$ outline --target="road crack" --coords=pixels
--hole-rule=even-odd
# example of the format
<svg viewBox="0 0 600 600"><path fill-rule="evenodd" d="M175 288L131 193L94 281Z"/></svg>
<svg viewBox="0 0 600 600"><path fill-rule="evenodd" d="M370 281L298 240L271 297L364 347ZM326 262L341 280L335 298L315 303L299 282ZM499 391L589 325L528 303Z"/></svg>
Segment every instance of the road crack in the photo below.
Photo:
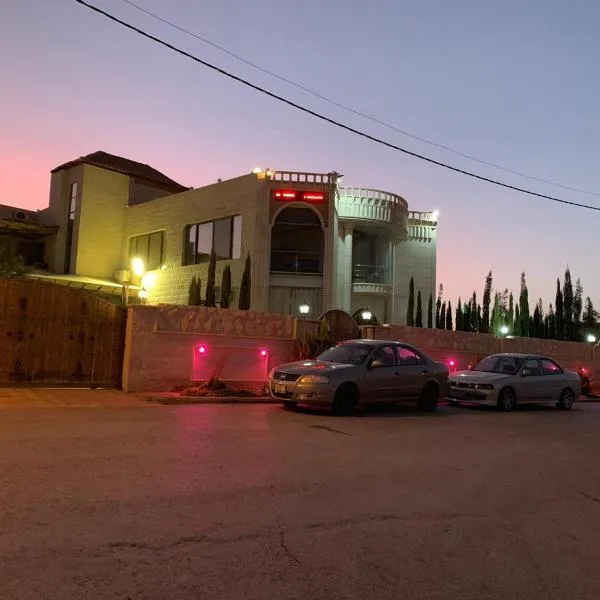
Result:
<svg viewBox="0 0 600 600"><path fill-rule="evenodd" d="M299 559L291 552L287 546L285 539L285 532L280 530L280 546L283 550L285 554L289 557L292 562L298 566L301 566Z"/></svg>
<svg viewBox="0 0 600 600"><path fill-rule="evenodd" d="M326 425L322 425L317 424L309 426L312 428L325 430L338 434L348 436L353 436L353 434L343 431Z"/></svg>

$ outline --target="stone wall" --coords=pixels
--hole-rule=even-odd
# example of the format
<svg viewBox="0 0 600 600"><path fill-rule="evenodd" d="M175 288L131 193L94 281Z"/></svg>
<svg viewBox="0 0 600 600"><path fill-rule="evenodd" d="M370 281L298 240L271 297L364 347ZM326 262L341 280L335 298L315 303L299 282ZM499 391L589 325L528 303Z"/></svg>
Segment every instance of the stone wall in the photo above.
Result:
<svg viewBox="0 0 600 600"><path fill-rule="evenodd" d="M456 370L465 369L470 362L487 355L502 352L527 353L551 356L569 370L583 367L600 377L600 351L588 344L528 338L501 339L492 335L462 332L452 332L443 330L411 327L398 325L376 327L363 327L363 338L386 339L404 341L422 350L436 360L447 362L454 360Z"/></svg>
<svg viewBox="0 0 600 600"><path fill-rule="evenodd" d="M123 387L126 392L170 391L177 385L184 385L196 380L206 380L217 372L221 380L258 388L262 386L270 369L290 359L298 329L303 332L312 329L312 325L298 327L293 316L250 311L242 311L200 307L168 306L142 306L129 307L126 335L123 374Z"/></svg>

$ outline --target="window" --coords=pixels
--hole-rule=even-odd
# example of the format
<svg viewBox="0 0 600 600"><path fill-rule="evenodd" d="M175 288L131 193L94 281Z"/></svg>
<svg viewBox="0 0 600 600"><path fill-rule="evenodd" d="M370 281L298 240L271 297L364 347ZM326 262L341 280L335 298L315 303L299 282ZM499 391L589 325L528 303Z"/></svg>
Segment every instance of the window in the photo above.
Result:
<svg viewBox="0 0 600 600"><path fill-rule="evenodd" d="M374 351L371 359L371 363L377 361L381 362L381 367L392 367L396 366L396 362L395 358L394 347L391 345L387 345L378 348Z"/></svg>
<svg viewBox="0 0 600 600"><path fill-rule="evenodd" d="M562 374L562 370L557 364L552 361L548 359L542 359L541 364L543 371L543 375L551 375Z"/></svg>
<svg viewBox="0 0 600 600"><path fill-rule="evenodd" d="M164 257L164 231L137 236L130 239L129 256L130 260L134 258L140 258L144 263L145 270L150 271L158 269L162 266Z"/></svg>
<svg viewBox="0 0 600 600"><path fill-rule="evenodd" d="M542 374L542 371L540 367L538 359L527 359L524 363L523 369L529 371L529 376L538 376Z"/></svg>
<svg viewBox="0 0 600 600"><path fill-rule="evenodd" d="M414 365L423 364L424 362L423 358L413 350L406 347L401 346L397 347L399 359L400 366L410 366Z"/></svg>
<svg viewBox="0 0 600 600"><path fill-rule="evenodd" d="M77 205L77 200L78 186L77 182L71 183L70 192L69 210L68 217L69 221L74 221Z"/></svg>
<svg viewBox="0 0 600 600"><path fill-rule="evenodd" d="M188 225L185 230L185 238L183 264L190 265L208 262L212 250L214 249L217 260L234 259L239 259L241 255L241 239L242 219L239 215L210 222Z"/></svg>

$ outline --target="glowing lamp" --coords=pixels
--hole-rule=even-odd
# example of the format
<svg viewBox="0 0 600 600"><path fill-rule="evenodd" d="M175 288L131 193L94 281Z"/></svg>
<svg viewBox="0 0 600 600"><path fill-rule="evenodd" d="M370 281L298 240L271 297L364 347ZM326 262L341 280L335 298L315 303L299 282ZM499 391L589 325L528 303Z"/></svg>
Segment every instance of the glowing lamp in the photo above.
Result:
<svg viewBox="0 0 600 600"><path fill-rule="evenodd" d="M502 325L500 328L500 333L503 335L507 335L509 332L509 327L506 325Z"/></svg>
<svg viewBox="0 0 600 600"><path fill-rule="evenodd" d="M268 355L268 350L263 348L259 350L259 356L262 358L266 358Z"/></svg>
<svg viewBox="0 0 600 600"><path fill-rule="evenodd" d="M143 275L141 281L143 288L147 290L151 289L156 285L157 276L155 272L150 272Z"/></svg>
<svg viewBox="0 0 600 600"><path fill-rule="evenodd" d="M456 364L456 362L452 359L448 361L450 362L448 363L451 368L454 368Z"/></svg>
<svg viewBox="0 0 600 600"><path fill-rule="evenodd" d="M263 171L261 167L257 166L252 171L253 174L259 174Z"/></svg>
<svg viewBox="0 0 600 600"><path fill-rule="evenodd" d="M307 315L310 311L310 306L305 302L299 306L299 310L300 314L305 315Z"/></svg>
<svg viewBox="0 0 600 600"><path fill-rule="evenodd" d="M136 257L131 260L131 265L133 273L137 276L140 277L144 274L145 270L145 268L144 261L140 258Z"/></svg>
<svg viewBox="0 0 600 600"><path fill-rule="evenodd" d="M148 291L145 289L141 289L138 293L138 297L142 300L144 300L148 298Z"/></svg>
<svg viewBox="0 0 600 600"><path fill-rule="evenodd" d="M594 334L588 334L586 338L587 342L590 343L595 343L597 338L596 337Z"/></svg>
<svg viewBox="0 0 600 600"><path fill-rule="evenodd" d="M302 196L302 200L309 202L323 202L325 198L325 194L321 192L304 192Z"/></svg>
<svg viewBox="0 0 600 600"><path fill-rule="evenodd" d="M207 351L207 347L204 345L200 345L198 348L198 353L201 355L206 355Z"/></svg>
<svg viewBox="0 0 600 600"><path fill-rule="evenodd" d="M361 316L364 321L370 321L372 318L372 312L368 310L364 310L361 312Z"/></svg>
<svg viewBox="0 0 600 600"><path fill-rule="evenodd" d="M440 213L439 214L439 210L434 210L432 213L432 220L436 222L438 221Z"/></svg>

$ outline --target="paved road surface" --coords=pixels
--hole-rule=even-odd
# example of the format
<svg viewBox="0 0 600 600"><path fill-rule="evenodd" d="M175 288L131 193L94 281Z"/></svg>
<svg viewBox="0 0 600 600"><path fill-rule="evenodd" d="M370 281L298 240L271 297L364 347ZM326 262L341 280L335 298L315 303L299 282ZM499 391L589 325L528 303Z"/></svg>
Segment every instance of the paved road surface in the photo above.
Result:
<svg viewBox="0 0 600 600"><path fill-rule="evenodd" d="M273 406L218 406L0 410L0 599L146 600L251 599L463 600L554 599L599 600L600 588L600 405L589 405L567 413L549 409L520 411L512 414L443 408L436 415L420 415L407 409L352 418L290 413Z"/></svg>

